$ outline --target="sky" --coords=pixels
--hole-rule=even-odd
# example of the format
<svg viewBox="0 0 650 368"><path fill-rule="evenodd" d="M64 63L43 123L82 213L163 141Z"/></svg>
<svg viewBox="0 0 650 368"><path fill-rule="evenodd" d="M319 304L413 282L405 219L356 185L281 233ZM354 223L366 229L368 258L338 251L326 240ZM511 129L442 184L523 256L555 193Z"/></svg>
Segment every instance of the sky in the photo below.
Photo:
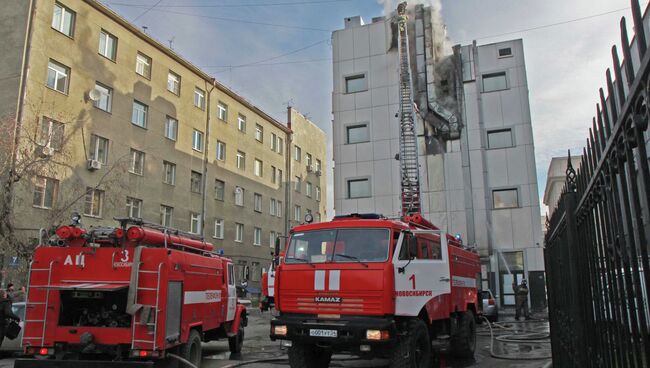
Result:
<svg viewBox="0 0 650 368"><path fill-rule="evenodd" d="M383 15L385 3L380 0L101 0L108 6L136 25L147 27L147 33L167 45L171 44L174 50L281 122L286 122L286 105L290 104L305 114L331 137L331 114L332 71L331 32L343 28L343 18L358 15L368 22L374 17ZM518 38L523 39L529 88L529 96L535 144L537 177L541 204L551 157L566 156L567 150L577 153L582 151L599 97L597 89L605 85L605 69L611 65L611 45L620 45L619 20L624 15L628 20L628 33L632 34L630 0L417 0L422 3L435 2L441 7L451 45L471 43L475 39L479 45ZM328 170L328 214L333 215L332 171ZM643 11L647 5L647 0L639 0ZM331 138L328 149L331 160Z"/></svg>

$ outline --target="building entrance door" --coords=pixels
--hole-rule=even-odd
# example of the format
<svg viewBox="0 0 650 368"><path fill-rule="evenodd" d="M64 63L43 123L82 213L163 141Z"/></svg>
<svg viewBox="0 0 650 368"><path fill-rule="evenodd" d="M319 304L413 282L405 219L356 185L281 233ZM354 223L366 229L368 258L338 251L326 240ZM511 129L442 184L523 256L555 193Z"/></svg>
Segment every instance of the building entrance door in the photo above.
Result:
<svg viewBox="0 0 650 368"><path fill-rule="evenodd" d="M502 305L507 306L515 306L515 293L513 287L513 281L518 285L522 282L520 281L525 278L523 271L516 271L510 274L506 273L501 273L500 275L501 295Z"/></svg>
<svg viewBox="0 0 650 368"><path fill-rule="evenodd" d="M515 306L515 293L513 287L513 281L517 286L525 278L524 267L524 262L523 251L516 251L512 252L499 252L499 272L500 298L502 306Z"/></svg>

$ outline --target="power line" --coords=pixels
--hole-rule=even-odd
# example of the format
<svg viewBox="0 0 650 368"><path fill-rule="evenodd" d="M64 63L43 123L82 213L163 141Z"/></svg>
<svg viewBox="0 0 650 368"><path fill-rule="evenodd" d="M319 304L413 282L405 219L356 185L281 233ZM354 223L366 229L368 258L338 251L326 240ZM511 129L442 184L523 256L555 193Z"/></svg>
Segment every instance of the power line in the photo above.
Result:
<svg viewBox="0 0 650 368"><path fill-rule="evenodd" d="M283 6L308 5L329 4L348 2L353 0L321 0L319 1L307 1L289 2L267 3L230 4L206 5L163 5L157 8L226 8L249 7L260 7ZM139 4L116 2L105 2L108 4L125 7L148 7L148 4Z"/></svg>
<svg viewBox="0 0 650 368"><path fill-rule="evenodd" d="M132 20L132 22L134 22L146 14L150 11L152 10L164 0L158 0L154 5L150 7L142 13Z"/></svg>

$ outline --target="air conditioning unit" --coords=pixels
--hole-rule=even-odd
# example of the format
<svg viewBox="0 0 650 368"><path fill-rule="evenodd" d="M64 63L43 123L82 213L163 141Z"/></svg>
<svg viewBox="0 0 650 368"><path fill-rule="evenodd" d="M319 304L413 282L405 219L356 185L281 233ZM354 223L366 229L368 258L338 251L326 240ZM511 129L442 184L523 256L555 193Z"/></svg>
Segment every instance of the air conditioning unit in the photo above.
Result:
<svg viewBox="0 0 650 368"><path fill-rule="evenodd" d="M102 165L102 163L98 160L88 160L87 162L87 166L88 170L93 171L100 169L101 169Z"/></svg>
<svg viewBox="0 0 650 368"><path fill-rule="evenodd" d="M54 149L50 147L46 146L41 146L37 148L37 154L41 157L43 158L51 156L54 154Z"/></svg>
<svg viewBox="0 0 650 368"><path fill-rule="evenodd" d="M312 165L307 165L306 168L307 172L312 172L313 170L313 169Z"/></svg>
<svg viewBox="0 0 650 368"><path fill-rule="evenodd" d="M316 170L315 173L316 176L321 176L322 174L321 170Z"/></svg>

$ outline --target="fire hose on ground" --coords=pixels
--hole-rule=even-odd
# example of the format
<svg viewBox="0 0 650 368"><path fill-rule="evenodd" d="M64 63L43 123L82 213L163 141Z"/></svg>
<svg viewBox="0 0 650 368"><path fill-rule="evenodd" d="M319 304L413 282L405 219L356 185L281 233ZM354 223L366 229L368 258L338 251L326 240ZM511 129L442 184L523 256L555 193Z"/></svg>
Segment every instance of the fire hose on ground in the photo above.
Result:
<svg viewBox="0 0 650 368"><path fill-rule="evenodd" d="M525 344L550 344L550 333L545 331L544 332L524 330L515 330L499 322L491 323L485 316L481 316L486 322L489 329L490 343L490 352L491 356L498 359L511 360L544 360L551 359L550 348L548 354L532 356L524 354L503 354L495 353L494 348L494 340L504 343L517 344L527 343ZM511 333L502 334L495 337L493 326L497 327ZM477 332L477 335L487 336L489 335L482 332ZM543 322L543 320L534 320L534 322ZM518 323L516 322L507 322L510 323Z"/></svg>

